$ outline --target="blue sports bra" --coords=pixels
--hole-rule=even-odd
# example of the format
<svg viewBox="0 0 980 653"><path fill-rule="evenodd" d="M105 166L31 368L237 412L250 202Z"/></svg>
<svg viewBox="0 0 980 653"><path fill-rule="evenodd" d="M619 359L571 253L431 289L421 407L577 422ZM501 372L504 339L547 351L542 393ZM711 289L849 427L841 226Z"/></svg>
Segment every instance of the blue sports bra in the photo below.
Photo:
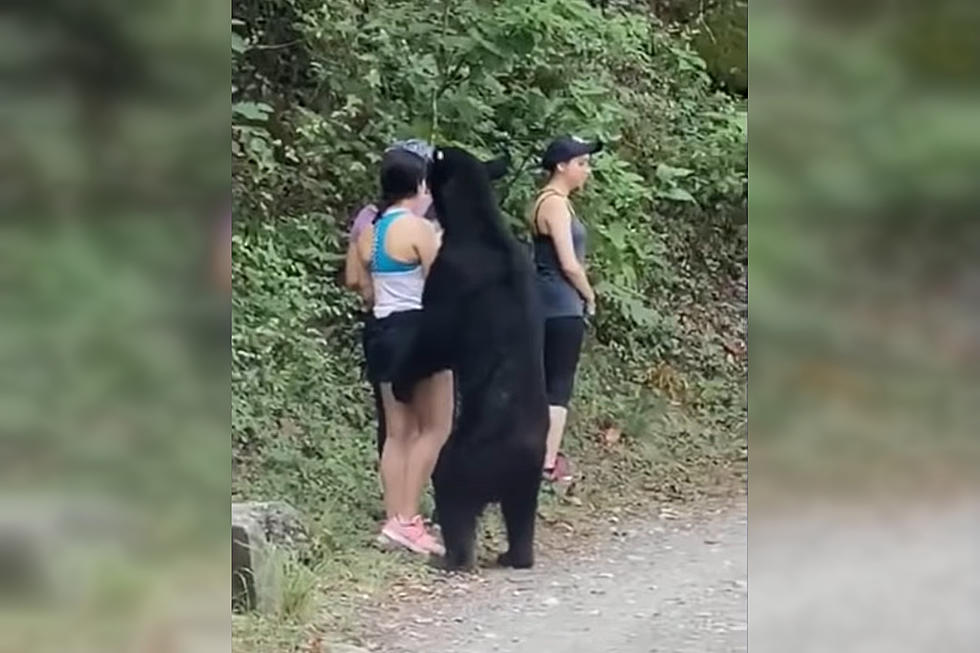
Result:
<svg viewBox="0 0 980 653"><path fill-rule="evenodd" d="M396 260L389 256L385 250L384 244L388 229L395 220L409 213L407 209L398 208L386 211L375 223L374 244L372 255L372 271L379 273L391 273L411 271L420 266L420 262L408 263Z"/></svg>

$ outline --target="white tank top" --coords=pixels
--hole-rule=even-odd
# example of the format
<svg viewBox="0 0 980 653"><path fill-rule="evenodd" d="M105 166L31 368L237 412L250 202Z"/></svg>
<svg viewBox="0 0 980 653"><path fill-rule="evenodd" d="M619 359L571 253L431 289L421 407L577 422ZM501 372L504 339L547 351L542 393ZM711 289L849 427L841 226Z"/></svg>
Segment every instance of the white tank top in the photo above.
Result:
<svg viewBox="0 0 980 653"><path fill-rule="evenodd" d="M395 220L408 214L407 209L390 209L383 214L374 225L374 239L371 263L371 273L374 292L374 301L373 312L375 317L380 319L398 312L421 309L425 278L424 271L420 262L408 263L394 260L385 252L384 243L388 229Z"/></svg>

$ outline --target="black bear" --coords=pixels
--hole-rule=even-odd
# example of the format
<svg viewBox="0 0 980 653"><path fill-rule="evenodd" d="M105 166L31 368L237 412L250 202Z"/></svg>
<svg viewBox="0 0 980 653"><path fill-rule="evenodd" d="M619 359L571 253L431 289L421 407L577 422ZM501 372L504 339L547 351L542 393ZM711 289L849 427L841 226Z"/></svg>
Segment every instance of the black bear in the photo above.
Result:
<svg viewBox="0 0 980 653"><path fill-rule="evenodd" d="M423 318L416 342L399 366L393 390L399 400L408 400L413 382L440 369L453 369L457 390L458 411L452 432L441 453L433 474L437 514L446 548L445 566L450 569L471 568L475 563L475 531L478 518L487 504L499 501L506 525L509 548L497 560L501 565L522 568L532 567L535 520L549 418L543 370L543 328L530 260L503 222L489 179L494 169L459 148L438 148L429 173L429 186L444 229L442 246L427 278L423 298Z"/></svg>

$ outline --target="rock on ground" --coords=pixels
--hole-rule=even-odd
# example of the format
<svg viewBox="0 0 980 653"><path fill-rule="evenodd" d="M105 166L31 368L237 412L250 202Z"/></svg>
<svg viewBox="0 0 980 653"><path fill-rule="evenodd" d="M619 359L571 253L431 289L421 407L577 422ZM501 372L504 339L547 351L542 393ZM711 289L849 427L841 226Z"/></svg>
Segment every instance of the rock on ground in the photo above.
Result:
<svg viewBox="0 0 980 653"><path fill-rule="evenodd" d="M298 511L285 502L274 501L270 502L249 502L232 504L232 604L239 609L254 609L266 614L275 613L279 608L281 596L281 570L276 551L291 550L301 556L309 543L309 535Z"/></svg>

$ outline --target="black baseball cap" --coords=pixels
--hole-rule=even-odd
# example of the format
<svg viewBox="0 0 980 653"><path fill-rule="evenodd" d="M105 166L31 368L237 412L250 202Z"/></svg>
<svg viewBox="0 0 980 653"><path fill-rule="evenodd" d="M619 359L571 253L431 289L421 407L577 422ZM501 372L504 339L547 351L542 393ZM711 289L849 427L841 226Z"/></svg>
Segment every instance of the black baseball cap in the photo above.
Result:
<svg viewBox="0 0 980 653"><path fill-rule="evenodd" d="M542 156L541 167L550 170L559 164L580 156L588 154L594 154L602 150L603 144L600 140L588 141L572 136L562 136L551 142Z"/></svg>

